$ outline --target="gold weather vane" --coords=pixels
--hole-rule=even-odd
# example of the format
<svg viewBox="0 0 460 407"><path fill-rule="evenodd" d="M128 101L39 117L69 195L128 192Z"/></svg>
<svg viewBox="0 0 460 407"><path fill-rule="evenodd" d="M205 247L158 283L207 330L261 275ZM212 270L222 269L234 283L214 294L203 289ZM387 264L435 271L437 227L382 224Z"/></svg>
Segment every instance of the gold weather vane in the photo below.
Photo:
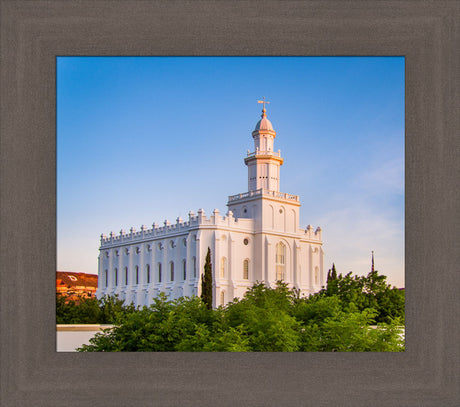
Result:
<svg viewBox="0 0 460 407"><path fill-rule="evenodd" d="M265 104L269 104L270 103L269 101L265 101L265 97L264 96L262 101L258 100L257 102L260 104L263 104L263 109L265 112Z"/></svg>

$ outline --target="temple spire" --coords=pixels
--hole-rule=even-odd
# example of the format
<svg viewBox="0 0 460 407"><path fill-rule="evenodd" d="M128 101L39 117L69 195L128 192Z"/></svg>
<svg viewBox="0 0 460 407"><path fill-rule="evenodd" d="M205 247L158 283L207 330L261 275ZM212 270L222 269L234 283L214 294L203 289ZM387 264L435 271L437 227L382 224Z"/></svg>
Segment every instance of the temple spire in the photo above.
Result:
<svg viewBox="0 0 460 407"><path fill-rule="evenodd" d="M374 272L374 251L372 251L372 259L371 272Z"/></svg>

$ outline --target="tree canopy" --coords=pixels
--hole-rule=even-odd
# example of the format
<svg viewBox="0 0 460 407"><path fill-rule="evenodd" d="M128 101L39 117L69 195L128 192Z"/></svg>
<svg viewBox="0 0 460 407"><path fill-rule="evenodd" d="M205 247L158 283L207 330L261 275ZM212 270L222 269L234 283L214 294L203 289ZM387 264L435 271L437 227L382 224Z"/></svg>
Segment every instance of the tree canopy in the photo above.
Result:
<svg viewBox="0 0 460 407"><path fill-rule="evenodd" d="M185 297L171 301L163 294L156 298L151 306L138 309L131 308L115 314L114 328L106 330L92 338L89 345L84 345L79 349L86 352L103 351L226 351L230 352L265 351L404 351L404 342L399 329L402 320L397 318L381 323L374 327L379 310L371 307L361 309L363 304L356 305L353 301L345 301L337 294L318 293L307 297L300 297L297 291L290 289L284 282L278 282L276 287L272 288L258 282L240 299L236 298L225 306L212 309L199 297Z"/></svg>
<svg viewBox="0 0 460 407"><path fill-rule="evenodd" d="M370 307L378 313L375 316L375 322L385 322L389 323L393 318L399 318L404 323L405 307L405 295L404 291L390 285L386 281L387 277L383 275L379 275L377 270L372 271L366 276L360 276L354 275L350 272L344 276L337 275L334 263L332 269L328 271L327 286L318 293L326 297L337 296L345 308L352 302L360 312Z"/></svg>
<svg viewBox="0 0 460 407"><path fill-rule="evenodd" d="M95 297L81 297L75 300L71 299L64 295L58 294L56 297L56 324L110 324L114 323L118 314L131 312L135 309L133 305L124 305L124 301L115 296L108 296L98 299Z"/></svg>

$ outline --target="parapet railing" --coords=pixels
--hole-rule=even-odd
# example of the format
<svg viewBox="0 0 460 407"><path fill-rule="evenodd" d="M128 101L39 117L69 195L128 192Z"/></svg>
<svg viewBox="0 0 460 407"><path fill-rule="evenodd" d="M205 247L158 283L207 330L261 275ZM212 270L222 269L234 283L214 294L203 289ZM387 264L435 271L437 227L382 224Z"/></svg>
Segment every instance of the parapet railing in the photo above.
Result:
<svg viewBox="0 0 460 407"><path fill-rule="evenodd" d="M277 152L269 150L267 151L257 150L253 152L249 152L249 150L248 149L247 156L247 157L262 156L272 156L281 157L281 153L279 149L278 152Z"/></svg>
<svg viewBox="0 0 460 407"><path fill-rule="evenodd" d="M200 225L228 225L239 224L240 226L249 227L253 224L253 220L244 218L240 219L235 218L231 210L224 216L220 215L219 210L215 209L210 216L206 216L204 210L200 209L196 215L192 210L189 214L189 220L185 221L180 217L176 218L176 223L172 224L166 219L163 227L155 223L152 224L152 228L148 229L143 225L140 231L136 231L133 226L128 232L122 229L117 235L112 232L108 236L104 234L101 235L101 245L109 245L123 242L138 241L146 238L166 236L174 233L183 232Z"/></svg>
<svg viewBox="0 0 460 407"><path fill-rule="evenodd" d="M255 196L267 196L289 200L299 202L299 196L282 192L264 189L260 189L251 191L234 195L228 197L228 202L230 202L238 200Z"/></svg>

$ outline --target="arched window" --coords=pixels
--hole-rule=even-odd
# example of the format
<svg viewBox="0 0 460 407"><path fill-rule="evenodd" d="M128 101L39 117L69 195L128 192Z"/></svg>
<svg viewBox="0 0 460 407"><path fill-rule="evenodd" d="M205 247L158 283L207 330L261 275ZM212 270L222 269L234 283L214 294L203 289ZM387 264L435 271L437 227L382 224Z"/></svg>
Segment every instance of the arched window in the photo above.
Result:
<svg viewBox="0 0 460 407"><path fill-rule="evenodd" d="M243 279L249 280L249 259L245 259L243 263Z"/></svg>
<svg viewBox="0 0 460 407"><path fill-rule="evenodd" d="M318 267L315 267L315 272L314 276L315 284L318 284Z"/></svg>
<svg viewBox="0 0 460 407"><path fill-rule="evenodd" d="M118 270L116 267L114 270L114 276L115 286L118 286Z"/></svg>
<svg viewBox="0 0 460 407"><path fill-rule="evenodd" d="M185 258L182 262L183 266L183 279L185 282L186 278L186 261Z"/></svg>
<svg viewBox="0 0 460 407"><path fill-rule="evenodd" d="M160 282L161 284L162 280L162 264L160 263L158 263L158 282Z"/></svg>
<svg viewBox="0 0 460 407"><path fill-rule="evenodd" d="M285 260L286 246L281 242L279 242L276 246L276 279L277 281L284 280L285 278Z"/></svg>
<svg viewBox="0 0 460 407"><path fill-rule="evenodd" d="M174 262L170 262L170 281L174 281Z"/></svg>
<svg viewBox="0 0 460 407"><path fill-rule="evenodd" d="M220 304L223 306L225 302L225 292L223 291L221 291L220 298Z"/></svg>
<svg viewBox="0 0 460 407"><path fill-rule="evenodd" d="M108 285L108 270L105 270L105 287L109 286Z"/></svg>
<svg viewBox="0 0 460 407"><path fill-rule="evenodd" d="M135 266L135 275L136 285L140 284L139 283L139 271L138 266Z"/></svg>
<svg viewBox="0 0 460 407"><path fill-rule="evenodd" d="M226 257L222 257L221 261L220 274L220 278L225 278L226 270Z"/></svg>
<svg viewBox="0 0 460 407"><path fill-rule="evenodd" d="M196 257L193 257L193 276L195 279L197 274L196 271L197 271L196 268Z"/></svg>
<svg viewBox="0 0 460 407"><path fill-rule="evenodd" d="M125 285L128 285L128 269L129 268L125 267Z"/></svg>
<svg viewBox="0 0 460 407"><path fill-rule="evenodd" d="M150 266L148 263L146 266L146 279L148 285L150 282Z"/></svg>

